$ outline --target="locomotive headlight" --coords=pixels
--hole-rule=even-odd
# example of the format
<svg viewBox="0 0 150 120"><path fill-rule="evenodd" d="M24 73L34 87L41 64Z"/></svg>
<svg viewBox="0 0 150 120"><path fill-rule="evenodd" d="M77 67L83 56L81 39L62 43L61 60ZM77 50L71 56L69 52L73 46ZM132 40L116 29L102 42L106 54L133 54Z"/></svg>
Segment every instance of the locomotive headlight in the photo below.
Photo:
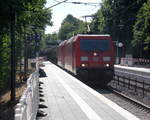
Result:
<svg viewBox="0 0 150 120"><path fill-rule="evenodd" d="M86 56L81 56L81 61L88 61L88 57Z"/></svg>
<svg viewBox="0 0 150 120"><path fill-rule="evenodd" d="M111 65L107 64L106 63L106 67L109 67Z"/></svg>
<svg viewBox="0 0 150 120"><path fill-rule="evenodd" d="M84 67L87 65L83 64L80 66Z"/></svg>
<svg viewBox="0 0 150 120"><path fill-rule="evenodd" d="M110 61L111 59L112 58L108 56L104 56L103 59L103 61Z"/></svg>

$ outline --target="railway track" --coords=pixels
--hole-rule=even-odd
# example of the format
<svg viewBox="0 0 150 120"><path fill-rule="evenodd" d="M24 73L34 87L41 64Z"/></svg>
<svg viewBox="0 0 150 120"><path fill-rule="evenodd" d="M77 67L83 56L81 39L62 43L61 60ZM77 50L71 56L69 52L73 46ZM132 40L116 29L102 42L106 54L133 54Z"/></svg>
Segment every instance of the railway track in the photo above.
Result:
<svg viewBox="0 0 150 120"><path fill-rule="evenodd" d="M150 112L150 106L145 104L141 102L126 95L120 92L114 88L110 86L107 88L117 95L129 101L130 102L131 102L135 105L140 106L138 107L142 108L147 111Z"/></svg>
<svg viewBox="0 0 150 120"><path fill-rule="evenodd" d="M108 86L104 88L99 88L99 90L97 86L95 89L95 90L99 92L99 93L103 95L107 98L114 102L123 108L132 113L138 117L142 120L149 120L150 116L150 106L147 105L142 103L142 102L139 101L126 95L127 94L120 93L122 92L110 86Z"/></svg>

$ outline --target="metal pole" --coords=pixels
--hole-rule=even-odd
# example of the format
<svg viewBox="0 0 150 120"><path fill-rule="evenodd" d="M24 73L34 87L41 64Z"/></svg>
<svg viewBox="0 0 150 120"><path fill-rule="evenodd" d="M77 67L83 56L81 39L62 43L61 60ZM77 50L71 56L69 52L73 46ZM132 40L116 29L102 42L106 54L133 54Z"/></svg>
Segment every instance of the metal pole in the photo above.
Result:
<svg viewBox="0 0 150 120"><path fill-rule="evenodd" d="M26 39L26 34L24 30L24 81L26 81L27 80L27 39ZM25 27L25 26L24 26ZM24 29L25 30L25 29Z"/></svg>
<svg viewBox="0 0 150 120"><path fill-rule="evenodd" d="M119 51L118 45L119 41L118 43L118 36L117 38L117 44L116 42L117 50L117 55L116 64L119 64L119 52L118 49Z"/></svg>
<svg viewBox="0 0 150 120"><path fill-rule="evenodd" d="M16 75L16 71L15 66L16 68L15 63L16 65L15 60L15 12L14 8L11 7L10 10L11 14L10 25L11 35L10 33L11 37L10 35L11 39L11 101L14 102L15 102L16 98L15 100L15 85Z"/></svg>
<svg viewBox="0 0 150 120"><path fill-rule="evenodd" d="M35 47L36 53L36 70L39 71L38 63L39 64L38 62L40 61L38 60L39 54L39 43L41 39L41 33L37 33L36 31L35 36L36 49Z"/></svg>

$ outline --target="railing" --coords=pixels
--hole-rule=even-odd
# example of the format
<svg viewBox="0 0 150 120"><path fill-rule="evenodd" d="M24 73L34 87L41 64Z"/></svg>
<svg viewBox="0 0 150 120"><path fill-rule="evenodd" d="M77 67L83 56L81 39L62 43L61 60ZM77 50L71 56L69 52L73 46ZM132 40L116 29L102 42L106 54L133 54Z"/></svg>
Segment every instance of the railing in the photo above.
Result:
<svg viewBox="0 0 150 120"><path fill-rule="evenodd" d="M22 96L19 102L16 106L15 113L15 120L34 120L36 119L36 115L38 110L39 100L39 74L37 70L35 73L34 71L34 73L30 75L29 79L27 81L27 87Z"/></svg>
<svg viewBox="0 0 150 120"><path fill-rule="evenodd" d="M136 77L132 77L122 76L115 74L113 81L114 81L113 84L115 83L115 84L120 86L120 85L128 89L133 89L136 94L137 91L138 93L140 89L141 91L141 93L143 97L147 94L145 93L149 94L150 92L150 83L148 83L143 80L141 81L137 80L137 78Z"/></svg>
<svg viewBox="0 0 150 120"><path fill-rule="evenodd" d="M139 66L137 65L141 66L145 66L150 67L150 59L138 58L121 58L121 64L120 62L121 65L130 66L135 66L133 65Z"/></svg>

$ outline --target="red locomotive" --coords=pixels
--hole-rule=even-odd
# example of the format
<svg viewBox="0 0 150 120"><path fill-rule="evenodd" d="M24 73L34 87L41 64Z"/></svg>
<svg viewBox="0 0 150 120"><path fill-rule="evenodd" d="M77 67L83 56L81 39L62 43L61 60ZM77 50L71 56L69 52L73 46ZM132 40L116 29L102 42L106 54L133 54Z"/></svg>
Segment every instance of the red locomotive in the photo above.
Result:
<svg viewBox="0 0 150 120"><path fill-rule="evenodd" d="M111 38L110 35L81 35L83 34L72 37L68 40L61 42L58 48L58 65L67 70L79 76L83 76L87 78L85 82L91 84L95 84L106 85L112 79L114 72L114 65L115 59L114 54L115 56L113 43Z"/></svg>

